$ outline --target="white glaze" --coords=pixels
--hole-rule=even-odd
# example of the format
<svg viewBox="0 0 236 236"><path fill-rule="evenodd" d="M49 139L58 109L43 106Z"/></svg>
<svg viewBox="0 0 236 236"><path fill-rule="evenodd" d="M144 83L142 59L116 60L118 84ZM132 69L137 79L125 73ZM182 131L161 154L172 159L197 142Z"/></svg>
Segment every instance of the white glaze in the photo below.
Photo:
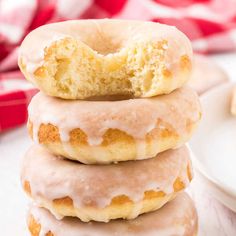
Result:
<svg viewBox="0 0 236 236"><path fill-rule="evenodd" d="M74 218L66 218L61 221L57 221L48 211L35 206L31 207L29 214L33 216L36 221L41 224L41 232L40 236L45 236L46 233L50 231L56 236L65 236L65 231L67 236L108 236L112 235L117 236L154 236L158 235L165 236L169 236L173 235L178 236L192 236L196 234L197 216L195 209L191 200L186 193L181 193L173 200L157 211L140 216L134 220L117 220L106 223L98 223L96 222L84 223Z"/></svg>
<svg viewBox="0 0 236 236"><path fill-rule="evenodd" d="M145 140L136 140L136 145L137 155L136 159L139 160L146 156L146 142L143 141Z"/></svg>
<svg viewBox="0 0 236 236"><path fill-rule="evenodd" d="M29 114L29 119L33 124L34 139L37 140L36 135L41 124L51 124L58 127L60 135L61 141L65 143L69 141L69 133L74 129L79 128L87 135L88 143L93 146L102 144L104 133L109 129L118 129L132 136L137 142L138 158L145 154L145 139L147 134L157 126L157 121L160 120L172 128L174 132L180 136L184 135L188 135L189 131L187 125L188 122L195 124L200 120L200 106L198 98L195 92L188 88L181 88L168 95L164 95L145 99L133 99L117 101L69 101L47 96L42 93L38 93L32 100L28 108ZM164 129L162 124L159 129Z"/></svg>
<svg viewBox="0 0 236 236"><path fill-rule="evenodd" d="M184 146L178 149L166 151L151 159L139 161L130 161L116 164L106 165L85 165L55 157L40 146L34 145L26 154L22 164L21 177L22 183L29 181L31 188L31 194L34 200L40 204L44 200L51 201L68 196L72 199L75 207L79 208L87 206L96 206L102 208L110 204L112 198L123 194L127 196L135 202L141 201L144 196L144 192L149 190L162 191L168 194L173 193L173 185L178 176L185 186L188 186L189 182L187 171L187 167L191 165L189 158L189 150ZM133 214L136 214L136 210Z"/></svg>
<svg viewBox="0 0 236 236"><path fill-rule="evenodd" d="M234 128L236 124L236 120L232 116L232 119L229 119L220 124L208 133L209 141L207 146L204 142L201 148L204 150L204 155L207 157L204 162L207 168L208 168L209 174L222 183L226 186L235 190L236 190L235 183L236 185L236 171L235 173L236 160L235 156L236 152L236 144L235 133L236 129Z"/></svg>

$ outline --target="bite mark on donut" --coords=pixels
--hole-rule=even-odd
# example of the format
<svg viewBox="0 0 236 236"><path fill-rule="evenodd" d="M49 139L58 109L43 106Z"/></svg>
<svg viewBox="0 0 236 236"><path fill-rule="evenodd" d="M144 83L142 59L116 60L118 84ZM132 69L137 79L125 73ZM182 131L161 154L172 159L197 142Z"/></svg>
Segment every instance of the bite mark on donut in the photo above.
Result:
<svg viewBox="0 0 236 236"><path fill-rule="evenodd" d="M68 37L54 42L48 47L44 49L44 57L43 64L36 69L33 74L38 85L41 88L49 95L57 96L68 99L75 98L90 98L95 96L118 95L116 94L131 95L138 97L147 97L170 92L179 87L187 80L191 65L191 61L188 55L179 56L179 63L172 68L178 67L178 69L167 68L166 55L168 48L168 40L151 41L143 42L135 42L122 48L120 44L116 45L111 45L104 47L101 51L91 47L87 44L79 41L74 38ZM172 83L176 72L180 78L180 83ZM113 40L109 40L110 45ZM106 45L106 43L101 44Z"/></svg>

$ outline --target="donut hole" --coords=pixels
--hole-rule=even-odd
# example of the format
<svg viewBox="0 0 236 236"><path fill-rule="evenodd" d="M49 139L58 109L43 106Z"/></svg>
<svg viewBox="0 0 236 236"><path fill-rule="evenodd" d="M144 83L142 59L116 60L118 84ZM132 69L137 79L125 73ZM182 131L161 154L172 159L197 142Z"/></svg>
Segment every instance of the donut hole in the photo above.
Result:
<svg viewBox="0 0 236 236"><path fill-rule="evenodd" d="M123 35L120 35L115 32L114 31L115 25L111 26L105 25L100 24L93 21L91 25L87 27L87 30L91 32L88 34L81 34L79 40L80 40L91 49L97 53L103 56L105 56L109 54L114 54L120 51L121 50L125 40L124 41ZM81 28L79 31L84 29ZM76 33L74 36L76 37Z"/></svg>
<svg viewBox="0 0 236 236"><path fill-rule="evenodd" d="M118 42L108 37L103 35L104 36L99 35L98 38L95 43L90 44L86 42L87 43L85 44L97 53L101 55L105 56L109 54L114 54L120 51L121 49L121 42Z"/></svg>

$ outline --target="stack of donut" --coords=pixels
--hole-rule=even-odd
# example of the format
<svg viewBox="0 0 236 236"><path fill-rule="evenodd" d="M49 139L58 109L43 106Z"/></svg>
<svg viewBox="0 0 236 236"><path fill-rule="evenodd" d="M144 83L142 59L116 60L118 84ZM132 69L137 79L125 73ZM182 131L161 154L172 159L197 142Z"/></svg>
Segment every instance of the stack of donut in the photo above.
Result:
<svg viewBox="0 0 236 236"><path fill-rule="evenodd" d="M32 236L106 236L110 235L125 236L144 236L158 235L195 236L197 232L197 215L192 200L183 190L188 186L192 179L192 169L189 151L185 144L189 140L201 117L201 111L198 97L194 91L183 85L188 81L191 72L192 52L190 43L186 36L174 27L148 22L103 19L105 20L88 20L70 21L42 26L29 34L22 43L19 55L19 65L26 78L36 85L41 91L33 98L29 106L28 128L30 136L35 143L27 152L22 162L21 179L23 188L34 203L30 208L27 223Z"/></svg>

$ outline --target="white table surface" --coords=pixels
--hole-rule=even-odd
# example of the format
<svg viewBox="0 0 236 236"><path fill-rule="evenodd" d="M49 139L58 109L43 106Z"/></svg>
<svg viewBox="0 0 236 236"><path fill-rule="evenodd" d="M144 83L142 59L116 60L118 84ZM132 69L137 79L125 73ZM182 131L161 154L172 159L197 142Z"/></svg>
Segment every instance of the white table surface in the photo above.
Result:
<svg viewBox="0 0 236 236"><path fill-rule="evenodd" d="M23 127L13 130L4 134L0 135L0 216L0 235L9 236L17 236L29 235L26 229L25 218L28 200L22 190L20 185L19 172L20 161L26 150L30 146L31 142L27 134L26 128L24 125ZM206 184L199 176L195 174L195 178L191 185L190 193L195 201L199 216L199 236L236 236L236 214L229 210L217 201L208 193ZM236 81L236 53L232 54L224 54L213 56L211 57L226 70L232 80Z"/></svg>

